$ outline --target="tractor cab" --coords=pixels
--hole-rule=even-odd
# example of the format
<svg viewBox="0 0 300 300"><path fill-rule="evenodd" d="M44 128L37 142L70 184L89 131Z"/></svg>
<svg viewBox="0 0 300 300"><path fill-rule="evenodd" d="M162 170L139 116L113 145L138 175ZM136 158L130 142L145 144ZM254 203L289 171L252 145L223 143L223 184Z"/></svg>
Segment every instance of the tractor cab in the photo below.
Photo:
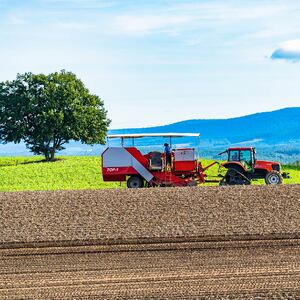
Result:
<svg viewBox="0 0 300 300"><path fill-rule="evenodd" d="M249 171L253 171L256 160L256 153L255 148L250 147L248 148L230 148L225 151L228 153L228 162L239 162L245 169Z"/></svg>

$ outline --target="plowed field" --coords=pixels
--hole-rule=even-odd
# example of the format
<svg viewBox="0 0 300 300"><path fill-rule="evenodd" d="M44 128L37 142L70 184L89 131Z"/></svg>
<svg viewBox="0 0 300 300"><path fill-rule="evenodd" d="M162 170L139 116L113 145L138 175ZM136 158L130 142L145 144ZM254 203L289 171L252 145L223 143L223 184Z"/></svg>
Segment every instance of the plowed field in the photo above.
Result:
<svg viewBox="0 0 300 300"><path fill-rule="evenodd" d="M6 193L0 194L0 294L0 299L300 299L300 185L273 187L216 187L125 190Z"/></svg>

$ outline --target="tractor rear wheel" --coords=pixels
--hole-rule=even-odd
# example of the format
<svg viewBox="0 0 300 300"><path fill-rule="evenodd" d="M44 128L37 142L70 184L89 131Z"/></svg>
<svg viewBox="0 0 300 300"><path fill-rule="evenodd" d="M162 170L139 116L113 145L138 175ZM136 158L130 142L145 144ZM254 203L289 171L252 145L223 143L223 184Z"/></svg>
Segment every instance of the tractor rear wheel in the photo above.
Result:
<svg viewBox="0 0 300 300"><path fill-rule="evenodd" d="M268 185L277 185L282 183L283 179L282 175L277 171L271 171L267 173L265 179L265 183Z"/></svg>
<svg viewBox="0 0 300 300"><path fill-rule="evenodd" d="M251 178L248 173L242 172L244 171L237 168L233 167L228 169L225 175L220 182L219 185L250 185L251 183Z"/></svg>
<svg viewBox="0 0 300 300"><path fill-rule="evenodd" d="M139 176L134 175L130 177L127 181L127 187L130 188L142 188L144 186L144 182L142 178Z"/></svg>

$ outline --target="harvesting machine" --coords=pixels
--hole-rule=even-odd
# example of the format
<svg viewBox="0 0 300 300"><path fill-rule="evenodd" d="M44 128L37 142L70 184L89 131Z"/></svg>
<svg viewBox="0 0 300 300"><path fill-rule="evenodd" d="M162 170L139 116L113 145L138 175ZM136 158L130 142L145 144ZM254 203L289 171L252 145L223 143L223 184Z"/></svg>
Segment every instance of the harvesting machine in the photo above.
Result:
<svg viewBox="0 0 300 300"><path fill-rule="evenodd" d="M228 153L228 161L221 163L217 161L213 162L207 166L203 167L197 156L195 148L172 148L171 155L170 164L167 163L167 158L165 153L160 151L151 151L146 154L142 154L134 145L134 140L138 138L151 137L169 138L171 148L172 146L172 138L187 137L192 137L197 138L198 148L199 150L199 140L200 134L190 133L168 133L160 134L155 133L151 134L124 134L108 135L108 141L111 139L121 139L121 146L115 147L108 146L102 154L102 173L104 181L123 182L127 182L127 187L132 188L166 186L195 186L202 183L209 182L219 183L221 185L244 185L251 184L252 180L264 178L266 183L274 185L282 183L283 177L287 178L288 174L281 172L280 163L257 160L255 156L255 149L251 147L245 148L230 148L219 154ZM209 181L205 172L214 165L219 165L219 173L215 176L209 176ZM133 145L129 147L124 145L124 140L131 139ZM222 175L222 171L226 172Z"/></svg>
<svg viewBox="0 0 300 300"><path fill-rule="evenodd" d="M136 138L152 137L169 138L171 148L172 144L172 138L185 137L195 137L199 140L199 134L189 133L173 133L155 134L136 134L108 135L108 139L113 139L117 138L121 139L121 147L108 147L102 154L102 172L104 181L117 181L122 182L127 181L128 188L135 188L147 186L194 186L204 182L206 176L204 172L209 166L204 169L196 157L195 148L174 148L171 152L171 164L167 166L166 153L158 151L151 151L144 155L135 147L124 147L124 139L132 139L133 143Z"/></svg>

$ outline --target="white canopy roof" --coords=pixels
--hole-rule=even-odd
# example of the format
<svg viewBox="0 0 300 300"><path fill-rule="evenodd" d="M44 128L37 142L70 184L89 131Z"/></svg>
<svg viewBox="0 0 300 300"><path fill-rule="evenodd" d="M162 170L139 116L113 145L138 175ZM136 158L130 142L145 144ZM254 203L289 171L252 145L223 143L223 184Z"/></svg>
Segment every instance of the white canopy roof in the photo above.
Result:
<svg viewBox="0 0 300 300"><path fill-rule="evenodd" d="M135 138L152 137L198 137L201 135L198 133L143 133L140 133L136 134L117 134L107 135L108 138Z"/></svg>

